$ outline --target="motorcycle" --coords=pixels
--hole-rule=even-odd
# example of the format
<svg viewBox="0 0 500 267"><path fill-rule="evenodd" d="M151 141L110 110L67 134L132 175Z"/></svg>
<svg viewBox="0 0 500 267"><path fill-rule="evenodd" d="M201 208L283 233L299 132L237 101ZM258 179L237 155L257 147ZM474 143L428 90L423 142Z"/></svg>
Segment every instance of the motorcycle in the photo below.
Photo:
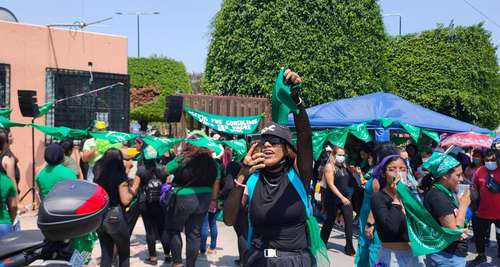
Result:
<svg viewBox="0 0 500 267"><path fill-rule="evenodd" d="M109 197L102 187L86 181L74 180L63 180L54 186L42 202L39 209L37 224L40 230L26 230L10 233L0 238L0 267L8 267L27 266L38 260L42 260L41 266L83 266L86 257L78 251L71 248L71 239L83 236L96 230L101 226L104 215L108 209Z"/></svg>

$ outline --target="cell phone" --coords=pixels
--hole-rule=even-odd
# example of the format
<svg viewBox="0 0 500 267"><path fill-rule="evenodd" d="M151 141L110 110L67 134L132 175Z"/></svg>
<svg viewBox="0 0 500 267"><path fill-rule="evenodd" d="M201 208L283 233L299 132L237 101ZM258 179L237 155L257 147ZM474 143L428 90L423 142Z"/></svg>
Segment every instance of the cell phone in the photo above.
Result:
<svg viewBox="0 0 500 267"><path fill-rule="evenodd" d="M464 193L467 189L470 189L470 185L466 184L459 184L458 187L458 191L457 196L460 198Z"/></svg>

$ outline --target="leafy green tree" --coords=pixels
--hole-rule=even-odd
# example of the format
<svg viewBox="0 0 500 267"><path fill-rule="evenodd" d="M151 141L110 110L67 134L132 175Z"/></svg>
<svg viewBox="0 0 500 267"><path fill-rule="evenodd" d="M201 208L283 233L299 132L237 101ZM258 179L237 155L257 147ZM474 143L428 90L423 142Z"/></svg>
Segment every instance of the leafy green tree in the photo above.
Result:
<svg viewBox="0 0 500 267"><path fill-rule="evenodd" d="M129 58L128 63L131 87L134 88L144 88L150 86L159 88L160 94L157 98L152 101L131 109L131 118L143 122L164 121L165 101L165 97L173 94L177 92L191 92L191 87L188 74L183 63L167 58L154 56L147 58Z"/></svg>
<svg viewBox="0 0 500 267"><path fill-rule="evenodd" d="M209 92L227 95L231 94L252 95L270 95L275 77L281 66L289 67L299 72L303 77L304 87L301 95L306 105L318 104L337 99L363 94L387 87L387 69L385 57L386 49L386 39L379 7L375 0L360 0L356 1L342 0L337 1L325 0L277 0L273 1L255 0L224 0L221 8L214 18L210 44L203 83L203 89Z"/></svg>
<svg viewBox="0 0 500 267"><path fill-rule="evenodd" d="M490 33L484 29L482 24L465 27L451 25L447 27L439 26L435 29L401 37L390 38L388 53L389 76L391 80L391 92L438 112L456 117L461 120L492 129L496 128L500 121L500 88L499 69L495 53L496 49L492 43Z"/></svg>

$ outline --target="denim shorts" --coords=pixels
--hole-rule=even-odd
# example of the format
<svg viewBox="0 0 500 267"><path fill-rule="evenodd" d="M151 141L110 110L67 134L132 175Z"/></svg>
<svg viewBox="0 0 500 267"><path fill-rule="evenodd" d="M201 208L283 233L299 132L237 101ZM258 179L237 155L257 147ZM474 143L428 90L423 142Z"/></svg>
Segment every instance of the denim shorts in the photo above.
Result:
<svg viewBox="0 0 500 267"><path fill-rule="evenodd" d="M436 266L443 267L465 267L466 265L466 257L462 257L458 256L448 253L442 251L442 252L437 253L429 255L431 260Z"/></svg>
<svg viewBox="0 0 500 267"><path fill-rule="evenodd" d="M11 224L0 224L0 237L4 235L14 231L13 225Z"/></svg>

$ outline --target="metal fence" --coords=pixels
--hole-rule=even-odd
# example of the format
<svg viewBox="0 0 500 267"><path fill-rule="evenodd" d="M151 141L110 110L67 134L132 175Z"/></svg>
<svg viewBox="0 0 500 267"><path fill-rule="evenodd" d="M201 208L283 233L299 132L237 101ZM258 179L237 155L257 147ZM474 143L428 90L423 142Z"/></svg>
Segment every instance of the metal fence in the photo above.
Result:
<svg viewBox="0 0 500 267"><path fill-rule="evenodd" d="M105 86L118 82L124 83L124 85L116 86L111 89L65 101L55 106L55 109L48 114L46 124L52 126L63 126L80 129L84 129L92 125L93 120L99 120L106 121L110 130L121 131L127 132L129 128L129 79L128 75L94 72L91 77L88 71L46 68L46 102L64 98Z"/></svg>
<svg viewBox="0 0 500 267"><path fill-rule="evenodd" d="M240 96L223 96L213 95L191 94L175 94L184 98L183 106L203 111L209 113L227 116L252 116L265 113L265 117L261 121L259 128L263 127L264 123L271 119L271 107L269 99L264 97ZM171 124L173 137L184 137L186 133L186 129L192 130L195 129L201 129L204 127L188 114L184 112L180 122Z"/></svg>

